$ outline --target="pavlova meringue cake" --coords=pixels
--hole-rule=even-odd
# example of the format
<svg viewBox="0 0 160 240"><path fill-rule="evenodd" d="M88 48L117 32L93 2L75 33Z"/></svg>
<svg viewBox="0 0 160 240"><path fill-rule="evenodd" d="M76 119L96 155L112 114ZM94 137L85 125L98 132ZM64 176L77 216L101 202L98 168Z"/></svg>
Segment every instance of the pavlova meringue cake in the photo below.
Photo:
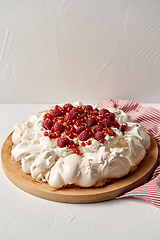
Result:
<svg viewBox="0 0 160 240"><path fill-rule="evenodd" d="M150 146L150 137L142 125L138 123L133 122L130 116L121 110L113 108L105 109L98 106L84 105L79 102L72 104L69 103L57 105L43 112L31 116L28 121L19 123L14 126L12 137L13 146L12 151L12 156L14 160L20 163L23 170L26 174L30 174L35 181L46 182L55 189L76 185L82 187L100 187L113 179L120 178L135 170L144 157Z"/></svg>

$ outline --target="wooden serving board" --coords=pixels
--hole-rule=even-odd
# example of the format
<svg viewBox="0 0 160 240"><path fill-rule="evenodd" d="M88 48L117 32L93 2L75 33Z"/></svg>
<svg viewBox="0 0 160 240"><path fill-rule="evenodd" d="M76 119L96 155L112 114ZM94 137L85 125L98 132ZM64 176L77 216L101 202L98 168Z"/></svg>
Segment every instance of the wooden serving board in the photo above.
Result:
<svg viewBox="0 0 160 240"><path fill-rule="evenodd" d="M11 159L12 135L12 132L4 142L1 153L3 170L8 178L13 183L18 187L28 193L41 198L53 201L69 203L86 203L103 201L112 199L121 195L128 191L129 191L139 186L149 179L157 165L158 149L157 144L155 140L150 133L151 141L151 146L149 151L137 170L120 179L112 181L108 184L102 187L98 188L90 188L70 187L58 190L53 189L46 183L38 182L32 179L31 175L25 174L22 170L20 164L14 160Z"/></svg>

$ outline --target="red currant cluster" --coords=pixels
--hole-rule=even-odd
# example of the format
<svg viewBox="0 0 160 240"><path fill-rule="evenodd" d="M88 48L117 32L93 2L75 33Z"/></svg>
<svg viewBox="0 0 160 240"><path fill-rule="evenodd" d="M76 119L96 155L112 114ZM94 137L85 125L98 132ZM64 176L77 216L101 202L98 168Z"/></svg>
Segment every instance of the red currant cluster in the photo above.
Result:
<svg viewBox="0 0 160 240"><path fill-rule="evenodd" d="M48 137L51 139L57 139L57 145L60 147L67 147L74 150L75 154L80 154L79 145L79 140L76 144L73 140L76 136L81 142L81 147L85 147L87 145L92 145L91 139L94 138L102 144L106 143L105 142L105 137L107 134L110 136L116 137L116 134L111 127L113 127L121 130L122 132L126 131L127 127L127 123L123 124L120 129L120 125L115 119L115 114L110 112L106 109L95 109L90 105L83 105L75 107L69 103L61 107L57 105L52 109L51 109L44 115L43 119L42 126L46 131L44 132L44 136Z"/></svg>

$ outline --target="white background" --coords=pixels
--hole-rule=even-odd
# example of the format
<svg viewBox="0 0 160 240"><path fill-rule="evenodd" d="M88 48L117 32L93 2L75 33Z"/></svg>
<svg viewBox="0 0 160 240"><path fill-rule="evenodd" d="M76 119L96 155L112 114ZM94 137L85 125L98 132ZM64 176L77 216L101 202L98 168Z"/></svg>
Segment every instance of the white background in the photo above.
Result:
<svg viewBox="0 0 160 240"><path fill-rule="evenodd" d="M48 103L71 102L79 100L85 103L95 103L110 98L122 98L134 100L138 102L160 102L160 0L154 0L70 0L0 0L0 103Z"/></svg>

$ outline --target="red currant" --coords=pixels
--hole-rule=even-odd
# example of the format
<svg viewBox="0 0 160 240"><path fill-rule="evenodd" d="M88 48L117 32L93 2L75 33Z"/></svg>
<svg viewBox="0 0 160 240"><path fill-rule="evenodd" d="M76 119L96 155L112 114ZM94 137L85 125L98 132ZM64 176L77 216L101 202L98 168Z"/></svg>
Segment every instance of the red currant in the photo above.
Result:
<svg viewBox="0 0 160 240"><path fill-rule="evenodd" d="M102 139L98 141L102 144L105 144L105 140L103 139Z"/></svg>
<svg viewBox="0 0 160 240"><path fill-rule="evenodd" d="M92 143L89 139L87 142L87 145L91 145Z"/></svg>
<svg viewBox="0 0 160 240"><path fill-rule="evenodd" d="M52 138L55 139L57 138L55 132L53 135L52 133Z"/></svg>
<svg viewBox="0 0 160 240"><path fill-rule="evenodd" d="M80 151L81 150L77 149L73 152L76 153L78 155L80 155Z"/></svg>
<svg viewBox="0 0 160 240"><path fill-rule="evenodd" d="M128 128L128 124L126 123L124 123L121 127L121 131L124 133L127 129Z"/></svg>
<svg viewBox="0 0 160 240"><path fill-rule="evenodd" d="M61 136L61 134L62 133L58 132L55 134L57 138Z"/></svg>
<svg viewBox="0 0 160 240"><path fill-rule="evenodd" d="M63 116L67 113L66 112L63 108L61 112Z"/></svg>
<svg viewBox="0 0 160 240"><path fill-rule="evenodd" d="M77 127L82 125L80 121L77 121L76 125Z"/></svg>
<svg viewBox="0 0 160 240"><path fill-rule="evenodd" d="M75 137L74 133L69 133L68 135L70 139L73 139Z"/></svg>
<svg viewBox="0 0 160 240"><path fill-rule="evenodd" d="M48 132L46 130L44 133L45 138L46 137L48 136Z"/></svg>
<svg viewBox="0 0 160 240"><path fill-rule="evenodd" d="M65 131L66 135L69 135L71 133L69 132L71 131L67 130Z"/></svg>
<svg viewBox="0 0 160 240"><path fill-rule="evenodd" d="M89 132L92 130L90 128L86 128L86 131Z"/></svg>
<svg viewBox="0 0 160 240"><path fill-rule="evenodd" d="M54 133L54 126L53 126L50 131L52 133Z"/></svg>
<svg viewBox="0 0 160 240"><path fill-rule="evenodd" d="M61 110L61 107L59 105L55 105L54 109Z"/></svg>
<svg viewBox="0 0 160 240"><path fill-rule="evenodd" d="M50 134L48 135L51 140L53 137L53 136L54 135Z"/></svg>
<svg viewBox="0 0 160 240"><path fill-rule="evenodd" d="M72 121L74 125L77 121L77 119L74 119Z"/></svg>
<svg viewBox="0 0 160 240"><path fill-rule="evenodd" d="M70 140L70 143L71 145L75 143L73 140Z"/></svg>
<svg viewBox="0 0 160 240"><path fill-rule="evenodd" d="M71 127L70 125L67 125L66 130L69 131L70 131Z"/></svg>
<svg viewBox="0 0 160 240"><path fill-rule="evenodd" d="M74 143L73 145L72 143L72 148L77 148L78 147L76 143Z"/></svg>
<svg viewBox="0 0 160 240"><path fill-rule="evenodd" d="M93 131L89 132L90 139L92 137L94 137L94 133L92 132Z"/></svg>
<svg viewBox="0 0 160 240"><path fill-rule="evenodd" d="M118 135L114 132L113 131L112 136L116 137Z"/></svg>
<svg viewBox="0 0 160 240"><path fill-rule="evenodd" d="M118 129L119 129L120 125L119 123L114 121L113 123L112 121L112 126Z"/></svg>
<svg viewBox="0 0 160 240"><path fill-rule="evenodd" d="M84 147L86 146L86 143L84 142L82 142L81 146Z"/></svg>
<svg viewBox="0 0 160 240"><path fill-rule="evenodd" d="M47 118L52 120L53 117L52 116L48 111L47 116Z"/></svg>
<svg viewBox="0 0 160 240"><path fill-rule="evenodd" d="M68 107L67 110L69 113L72 109L72 107Z"/></svg>
<svg viewBox="0 0 160 240"><path fill-rule="evenodd" d="M71 127L70 131L73 133L77 132L75 131L77 130L73 127Z"/></svg>
<svg viewBox="0 0 160 240"><path fill-rule="evenodd" d="M80 114L79 116L78 114L77 119L80 120L81 118Z"/></svg>
<svg viewBox="0 0 160 240"><path fill-rule="evenodd" d="M61 118L60 120L59 118L59 123L63 124L65 122L63 118Z"/></svg>
<svg viewBox="0 0 160 240"><path fill-rule="evenodd" d="M100 122L99 120L98 125L103 126L103 122L101 120Z"/></svg>

